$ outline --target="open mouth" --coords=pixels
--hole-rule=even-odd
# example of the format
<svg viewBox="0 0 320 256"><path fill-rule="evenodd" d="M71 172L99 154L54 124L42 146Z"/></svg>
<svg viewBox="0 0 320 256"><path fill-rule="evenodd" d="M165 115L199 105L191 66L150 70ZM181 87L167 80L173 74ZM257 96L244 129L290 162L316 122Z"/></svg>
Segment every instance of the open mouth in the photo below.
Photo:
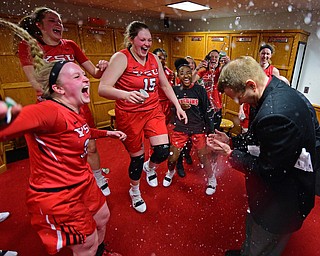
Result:
<svg viewBox="0 0 320 256"><path fill-rule="evenodd" d="M141 49L143 53L147 53L147 52L149 48L145 47L141 47Z"/></svg>
<svg viewBox="0 0 320 256"><path fill-rule="evenodd" d="M57 34L61 35L62 34L62 30L60 29L53 29L53 31L56 35Z"/></svg>
<svg viewBox="0 0 320 256"><path fill-rule="evenodd" d="M90 86L84 86L81 91L86 97L89 97L90 96L89 87Z"/></svg>

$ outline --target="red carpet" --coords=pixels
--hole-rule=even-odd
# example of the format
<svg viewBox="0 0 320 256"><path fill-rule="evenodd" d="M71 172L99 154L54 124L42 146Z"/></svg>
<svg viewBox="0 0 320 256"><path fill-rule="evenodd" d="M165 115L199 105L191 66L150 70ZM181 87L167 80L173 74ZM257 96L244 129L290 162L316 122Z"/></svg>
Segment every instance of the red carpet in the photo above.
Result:
<svg viewBox="0 0 320 256"><path fill-rule="evenodd" d="M111 193L107 200L111 213L111 218L107 226L106 240L109 244L109 248L126 256L200 256L222 256L227 249L239 248L244 238L244 221L246 210L246 198L243 174L233 170L224 170L219 174L217 192L211 197L205 196L204 172L197 167L197 160L191 167L187 166L187 176L182 179L175 176L172 185L168 188L162 187L162 180L166 171L166 165L162 164L158 171L159 182L161 182L157 188L152 188L148 186L143 175L141 186L142 195L147 204L147 212L141 215L131 208L128 192L129 188L129 181L127 172L129 157L121 143L115 139L105 138L97 141L103 167L109 167L111 171L108 175ZM47 256L39 238L32 228L25 204L25 194L29 170L28 160L22 160L8 165L8 171L0 175L0 211L10 211L11 215L8 219L0 224L0 249L17 250L20 256ZM319 237L320 223L320 200L317 196L315 207L300 230L293 235L283 256L301 256L320 255L320 241ZM67 249L63 249L57 256L69 256L73 254Z"/></svg>

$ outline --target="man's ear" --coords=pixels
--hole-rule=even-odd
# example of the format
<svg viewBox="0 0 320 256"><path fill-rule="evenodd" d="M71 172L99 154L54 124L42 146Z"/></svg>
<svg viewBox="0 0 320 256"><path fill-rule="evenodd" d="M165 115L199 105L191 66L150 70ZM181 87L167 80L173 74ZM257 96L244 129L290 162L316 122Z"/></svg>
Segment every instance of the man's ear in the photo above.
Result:
<svg viewBox="0 0 320 256"><path fill-rule="evenodd" d="M250 88L255 92L257 88L257 85L255 81L251 79L248 79L246 82L246 86Z"/></svg>
<svg viewBox="0 0 320 256"><path fill-rule="evenodd" d="M57 85L57 84L53 84L55 85L52 85L52 90L57 93L60 94L64 94L65 92L63 87Z"/></svg>

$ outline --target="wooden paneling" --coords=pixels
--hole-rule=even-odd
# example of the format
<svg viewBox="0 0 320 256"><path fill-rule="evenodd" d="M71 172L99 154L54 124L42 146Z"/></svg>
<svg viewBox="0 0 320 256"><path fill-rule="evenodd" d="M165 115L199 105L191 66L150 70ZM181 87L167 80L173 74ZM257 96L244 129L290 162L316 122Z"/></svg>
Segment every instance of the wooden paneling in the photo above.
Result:
<svg viewBox="0 0 320 256"><path fill-rule="evenodd" d="M227 95L223 94L223 109L222 114L224 118L233 121L234 125L234 127L230 130L231 134L238 134L241 132L240 121L238 116L239 110L239 104L237 103L229 97Z"/></svg>
<svg viewBox="0 0 320 256"><path fill-rule="evenodd" d="M97 64L99 60L109 60L112 55L114 54L115 50L114 32L111 28L82 27L80 31L80 35L82 47L85 53L91 61L95 64ZM91 87L90 91L91 95L91 100L90 107L92 114L94 118L95 124L98 128L104 127L110 124L110 118L106 112L114 106L114 102L98 96L98 90L99 80L92 78L90 79Z"/></svg>
<svg viewBox="0 0 320 256"><path fill-rule="evenodd" d="M104 58L102 57L109 57L109 59L114 52L115 52L114 39L113 30L108 28L98 28L86 27L82 27L80 31L82 48L87 56L91 59L90 56L101 56L100 60Z"/></svg>
<svg viewBox="0 0 320 256"><path fill-rule="evenodd" d="M203 60L207 53L206 48L206 38L205 34L192 34L186 36L186 55L192 56L194 59L199 60Z"/></svg>
<svg viewBox="0 0 320 256"><path fill-rule="evenodd" d="M230 36L229 34L221 33L211 33L206 35L206 43L207 53L215 49L219 51L223 51L227 53L228 56L229 54Z"/></svg>
<svg viewBox="0 0 320 256"><path fill-rule="evenodd" d="M115 46L115 50L118 51L125 48L124 43L124 32L126 32L122 29L114 29L114 36Z"/></svg>
<svg viewBox="0 0 320 256"><path fill-rule="evenodd" d="M108 116L108 111L114 108L114 100L109 100L99 96L98 93L99 80L93 80L89 83L91 84L90 93L91 102L90 106L95 122L97 128L101 128L103 127L110 126L111 122L111 119L109 115Z"/></svg>
<svg viewBox="0 0 320 256"><path fill-rule="evenodd" d="M69 39L74 41L75 42L79 45L81 45L80 41L79 32L79 27L75 24L64 24L63 38Z"/></svg>
<svg viewBox="0 0 320 256"><path fill-rule="evenodd" d="M251 56L255 58L257 56L258 48L258 44L260 35L256 33L241 33L237 34L231 34L230 37L230 49L229 53L230 55L230 59L234 59L241 56Z"/></svg>

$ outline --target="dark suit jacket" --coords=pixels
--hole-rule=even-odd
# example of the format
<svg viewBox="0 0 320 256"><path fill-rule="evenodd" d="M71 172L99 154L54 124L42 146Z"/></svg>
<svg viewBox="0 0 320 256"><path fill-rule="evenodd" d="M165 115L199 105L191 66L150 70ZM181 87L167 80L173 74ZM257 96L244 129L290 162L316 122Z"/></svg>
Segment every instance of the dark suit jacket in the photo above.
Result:
<svg viewBox="0 0 320 256"><path fill-rule="evenodd" d="M241 135L233 139L234 150L230 157L230 162L233 167L246 174L246 185L250 210L254 220L266 230L275 234L288 233L298 230L314 205L315 189L315 172L307 172L294 167L303 147L311 154L313 164L315 159L315 130L311 113L306 103L296 91L274 76L258 103L256 115L252 121L246 136ZM248 144L260 146L260 153L258 157L250 154L246 149Z"/></svg>

